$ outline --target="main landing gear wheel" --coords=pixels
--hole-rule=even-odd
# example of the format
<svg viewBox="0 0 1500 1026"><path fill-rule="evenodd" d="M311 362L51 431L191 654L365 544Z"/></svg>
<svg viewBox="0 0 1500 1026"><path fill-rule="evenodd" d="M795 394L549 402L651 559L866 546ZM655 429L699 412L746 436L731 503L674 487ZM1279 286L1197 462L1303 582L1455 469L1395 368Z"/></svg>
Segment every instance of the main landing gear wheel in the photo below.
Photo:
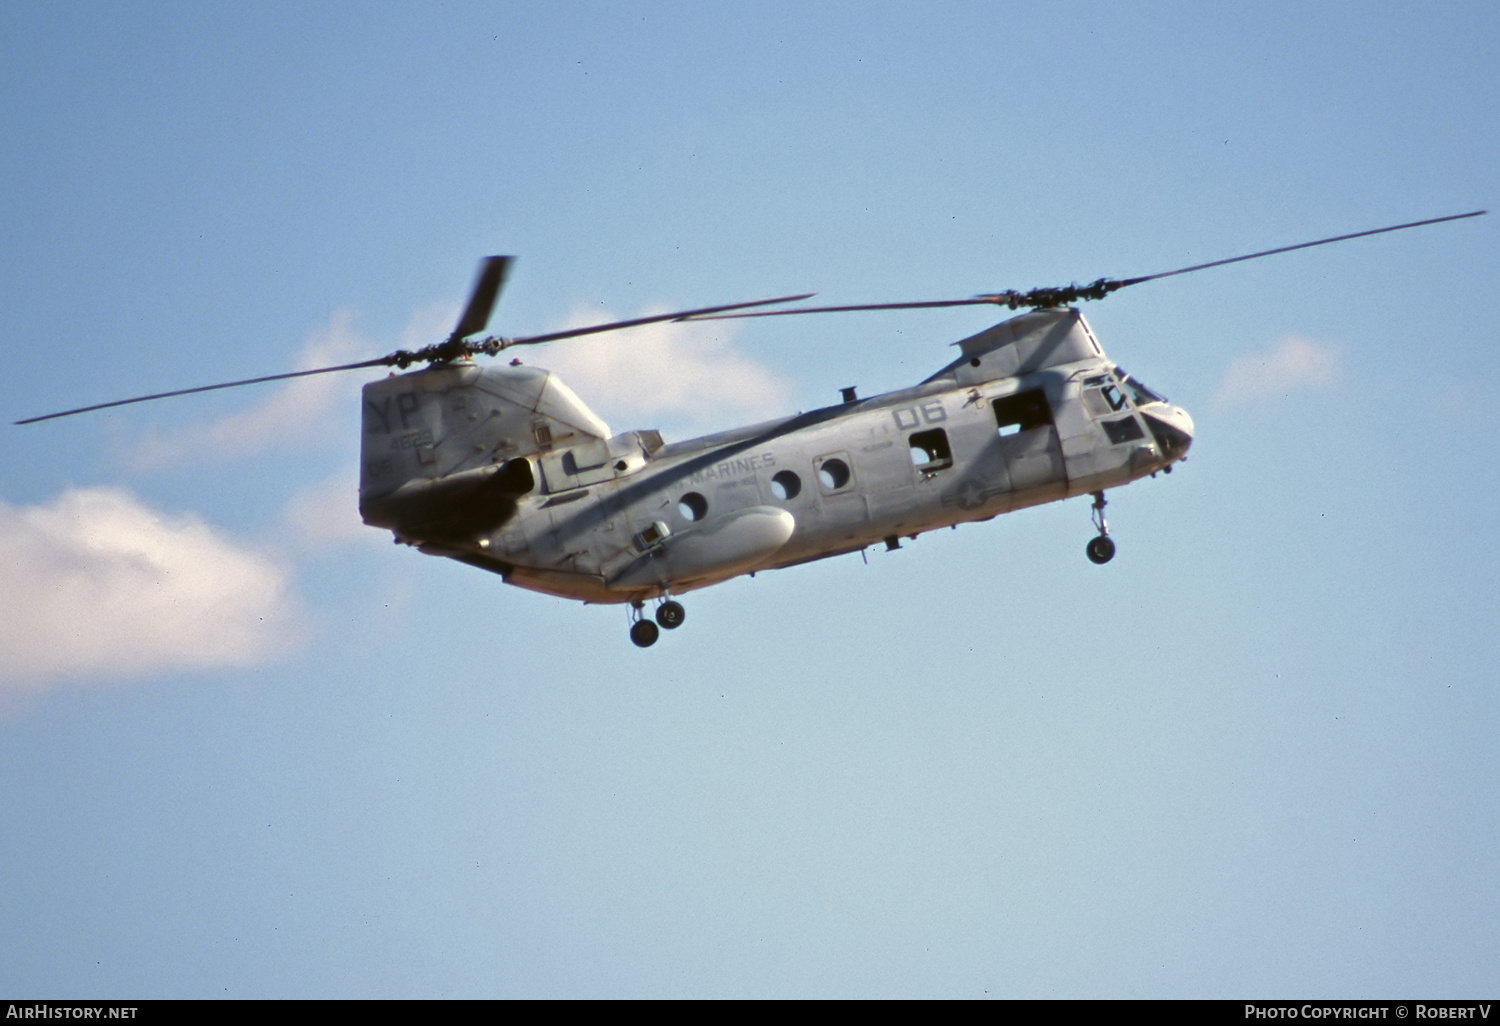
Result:
<svg viewBox="0 0 1500 1026"><path fill-rule="evenodd" d="M681 603L669 599L658 606L655 613L656 622L664 629L672 630L682 625L685 619L685 610Z"/></svg>
<svg viewBox="0 0 1500 1026"><path fill-rule="evenodd" d="M1109 536L1104 511L1107 504L1103 490L1093 493L1092 520L1099 533L1097 537L1090 540L1086 547L1087 556L1094 564L1103 565L1112 559L1116 550L1115 544Z"/></svg>
<svg viewBox="0 0 1500 1026"><path fill-rule="evenodd" d="M658 640L659 632L657 625L649 620L641 619L633 624L630 629L630 638L635 645L641 648L648 648Z"/></svg>

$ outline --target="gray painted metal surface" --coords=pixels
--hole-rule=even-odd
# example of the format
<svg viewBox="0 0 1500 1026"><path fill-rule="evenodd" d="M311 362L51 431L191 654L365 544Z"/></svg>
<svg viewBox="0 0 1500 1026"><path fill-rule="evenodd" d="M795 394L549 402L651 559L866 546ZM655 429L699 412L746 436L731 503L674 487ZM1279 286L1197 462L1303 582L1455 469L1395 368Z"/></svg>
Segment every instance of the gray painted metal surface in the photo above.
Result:
<svg viewBox="0 0 1500 1026"><path fill-rule="evenodd" d="M595 603L641 602L704 587L746 573L786 566L1072 496L1099 493L1167 468L1185 456L1194 431L1189 415L1121 375L1107 358L1081 314L1070 308L1027 312L957 343L960 356L917 386L667 446L654 430L614 434L555 375L530 367L446 364L385 379L365 386L360 501L366 523L392 530L399 542L499 573L509 584Z"/></svg>

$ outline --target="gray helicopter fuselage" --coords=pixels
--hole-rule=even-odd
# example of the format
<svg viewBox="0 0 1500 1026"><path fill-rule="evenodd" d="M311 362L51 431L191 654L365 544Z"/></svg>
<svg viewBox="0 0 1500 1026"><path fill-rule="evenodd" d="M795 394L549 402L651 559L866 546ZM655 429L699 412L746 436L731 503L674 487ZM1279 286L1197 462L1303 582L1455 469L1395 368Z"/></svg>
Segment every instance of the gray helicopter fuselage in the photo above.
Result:
<svg viewBox="0 0 1500 1026"><path fill-rule="evenodd" d="M1025 313L960 342L958 359L916 386L701 438L665 445L654 430L613 435L555 376L531 367L443 365L366 385L360 507L367 523L392 530L398 541L498 573L516 586L595 603L635 602L685 592L745 574L797 564L1077 495L1096 494L1168 468L1186 455L1194 430L1188 414L1127 377L1107 359L1081 314L1068 307Z"/></svg>

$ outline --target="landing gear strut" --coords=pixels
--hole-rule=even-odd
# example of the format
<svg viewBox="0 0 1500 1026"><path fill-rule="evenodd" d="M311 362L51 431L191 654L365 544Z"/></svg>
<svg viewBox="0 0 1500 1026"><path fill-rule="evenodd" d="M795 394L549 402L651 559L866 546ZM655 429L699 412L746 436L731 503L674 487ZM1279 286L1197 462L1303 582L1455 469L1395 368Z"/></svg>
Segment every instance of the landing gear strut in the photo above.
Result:
<svg viewBox="0 0 1500 1026"><path fill-rule="evenodd" d="M1093 563L1101 565L1110 561L1114 557L1116 546L1109 536L1104 510L1107 503L1103 491L1093 493L1092 520L1099 533L1096 537L1090 540L1086 547L1087 556Z"/></svg>
<svg viewBox="0 0 1500 1026"><path fill-rule="evenodd" d="M654 615L655 623L644 615L644 600L635 600L630 605L630 638L635 645L642 648L650 647L659 639L660 633L659 629L674 630L684 622L686 614L683 605L670 597L669 593L664 586Z"/></svg>
<svg viewBox="0 0 1500 1026"><path fill-rule="evenodd" d="M632 602L630 614L632 622L629 632L631 640L637 647L644 648L650 647L658 640L659 634L657 624L643 617L642 613L643 603L639 600Z"/></svg>

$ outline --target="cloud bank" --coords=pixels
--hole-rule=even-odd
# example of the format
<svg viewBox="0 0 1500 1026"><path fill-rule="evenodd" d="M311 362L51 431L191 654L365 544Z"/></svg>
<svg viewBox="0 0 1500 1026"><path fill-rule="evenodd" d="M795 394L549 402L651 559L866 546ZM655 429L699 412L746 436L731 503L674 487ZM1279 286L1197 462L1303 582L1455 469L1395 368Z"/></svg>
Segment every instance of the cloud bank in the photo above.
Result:
<svg viewBox="0 0 1500 1026"><path fill-rule="evenodd" d="M0 502L0 694L31 691L71 677L112 682L166 670L251 665L268 659L296 643L300 616L286 571L266 555L229 540L195 516L160 514L120 488L69 489L49 504L21 508Z"/></svg>
<svg viewBox="0 0 1500 1026"><path fill-rule="evenodd" d="M1339 346L1296 336L1286 336L1269 350L1237 357L1232 360L1216 394L1216 401L1220 406L1251 405L1282 398L1294 391L1329 387L1337 381L1342 371L1343 349Z"/></svg>

